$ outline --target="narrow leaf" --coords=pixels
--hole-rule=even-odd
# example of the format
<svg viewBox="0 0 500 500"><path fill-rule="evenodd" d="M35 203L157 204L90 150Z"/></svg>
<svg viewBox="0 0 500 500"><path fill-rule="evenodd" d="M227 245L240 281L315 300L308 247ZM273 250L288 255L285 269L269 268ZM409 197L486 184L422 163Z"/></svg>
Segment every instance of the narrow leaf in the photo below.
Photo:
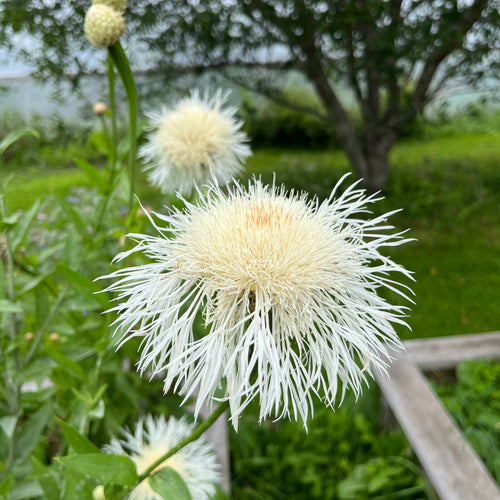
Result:
<svg viewBox="0 0 500 500"><path fill-rule="evenodd" d="M89 440L84 436L78 432L75 428L65 422L61 420L56 418L62 432L66 440L76 453L86 454L87 453L101 453L98 447L97 447Z"/></svg>
<svg viewBox="0 0 500 500"><path fill-rule="evenodd" d="M33 470L30 477L38 482L44 493L44 498L51 499L60 499L60 490L58 482L59 471L57 467L44 465L40 460L33 456L31 458L31 463Z"/></svg>
<svg viewBox="0 0 500 500"><path fill-rule="evenodd" d="M77 165L83 172L87 177L92 185L102 194L105 194L107 190L107 182L103 178L99 171L94 167L90 163L83 159L77 159L76 161Z"/></svg>
<svg viewBox="0 0 500 500"><path fill-rule="evenodd" d="M0 500L9 500L10 494L13 488L14 484L14 477L13 473L10 473L5 480L1 483L0 484Z"/></svg>
<svg viewBox="0 0 500 500"><path fill-rule="evenodd" d="M47 342L45 345L45 349L47 353L57 364L59 368L72 377L84 381L86 378L86 374L79 364L61 353L51 344Z"/></svg>
<svg viewBox="0 0 500 500"><path fill-rule="evenodd" d="M15 441L15 457L17 461L22 461L29 456L37 443L52 414L52 409L50 403L43 406L32 415L28 419L20 431L18 436Z"/></svg>
<svg viewBox="0 0 500 500"><path fill-rule="evenodd" d="M108 301L104 294L95 293L102 290L101 286L80 273L73 270L66 265L59 263L57 270L62 273L71 284L78 288L80 292L85 292L86 295L95 301L100 302L103 306L108 307Z"/></svg>
<svg viewBox="0 0 500 500"><path fill-rule="evenodd" d="M149 479L149 483L152 489L161 496L164 500L192 500L192 498L188 488L185 482L179 473L170 467L164 467L157 472L151 477Z"/></svg>
<svg viewBox="0 0 500 500"><path fill-rule="evenodd" d="M35 288L46 279L52 275L54 271L49 271L49 272L42 274L31 280L23 286L23 287L17 294L18 297L20 297L28 292L34 288Z"/></svg>
<svg viewBox="0 0 500 500"><path fill-rule="evenodd" d="M66 200L60 197L56 197L60 205L64 212L74 223L76 227L79 232L84 238L88 236L88 231L87 226L78 213Z"/></svg>
<svg viewBox="0 0 500 500"><path fill-rule="evenodd" d="M38 132L32 128L26 127L14 131L8 134L0 143L0 155L2 155L8 147L18 140L22 137L27 135L31 135L37 138L40 137Z"/></svg>
<svg viewBox="0 0 500 500"><path fill-rule="evenodd" d="M13 302L7 299L0 299L0 313L22 313L23 311L21 304L16 302Z"/></svg>
<svg viewBox="0 0 500 500"><path fill-rule="evenodd" d="M135 464L130 458L120 455L110 455L99 453L85 453L87 454L72 455L58 458L58 461L64 465L69 469L75 470L87 475L97 480L102 484L114 484L126 486L134 486L137 479L137 474Z"/></svg>
<svg viewBox="0 0 500 500"><path fill-rule="evenodd" d="M41 200L39 198L27 212L23 213L17 225L11 230L9 239L10 249L13 255L16 253L23 242L26 236L30 226L37 213L39 209Z"/></svg>

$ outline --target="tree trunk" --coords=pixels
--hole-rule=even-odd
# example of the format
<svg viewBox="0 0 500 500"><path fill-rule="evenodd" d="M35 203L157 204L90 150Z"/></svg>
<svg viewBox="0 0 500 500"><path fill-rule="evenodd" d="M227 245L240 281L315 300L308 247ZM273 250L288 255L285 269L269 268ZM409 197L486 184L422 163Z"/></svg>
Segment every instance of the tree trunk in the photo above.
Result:
<svg viewBox="0 0 500 500"><path fill-rule="evenodd" d="M375 147L374 149L367 148L365 153L366 173L362 181L362 186L370 192L373 192L381 190L385 187L388 179L388 151L380 151L380 148Z"/></svg>
<svg viewBox="0 0 500 500"><path fill-rule="evenodd" d="M385 127L375 119L378 123L364 123L367 131L366 139L359 137L347 114L330 84L323 69L319 55L313 44L309 44L309 57L305 65L306 72L321 97L331 124L356 176L362 180L362 186L371 192L383 189L388 179L388 154L395 141L395 135L392 129Z"/></svg>

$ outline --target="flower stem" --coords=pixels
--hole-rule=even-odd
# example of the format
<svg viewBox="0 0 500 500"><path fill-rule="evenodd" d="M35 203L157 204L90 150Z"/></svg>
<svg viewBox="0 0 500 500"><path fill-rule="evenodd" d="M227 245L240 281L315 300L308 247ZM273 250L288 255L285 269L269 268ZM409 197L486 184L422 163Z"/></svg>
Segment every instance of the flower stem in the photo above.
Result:
<svg viewBox="0 0 500 500"><path fill-rule="evenodd" d="M106 124L106 120L104 116L101 116L104 131L109 142L108 166L109 168L109 183L105 193L105 198L104 202L101 206L100 211L94 230L96 233L103 222L106 211L108 207L113 188L117 167L117 141L118 143L117 132L116 105L115 92L115 69L111 55L108 53L107 63L108 61L107 70L109 93L109 97L111 116L111 134Z"/></svg>
<svg viewBox="0 0 500 500"><path fill-rule="evenodd" d="M195 429L191 435L182 440L156 461L139 476L137 483L138 484L148 477L158 466L185 446L199 438L226 410L229 406L228 400L220 403L211 415L206 419Z"/></svg>
<svg viewBox="0 0 500 500"><path fill-rule="evenodd" d="M115 87L115 77L113 61L109 53L108 54L108 64L107 71L109 91L109 97L111 116L111 135L109 136L110 144L110 148L109 163L111 172L110 173L110 189L111 191L116 171L117 157L117 123L116 110Z"/></svg>
<svg viewBox="0 0 500 500"><path fill-rule="evenodd" d="M108 48L109 53L117 69L125 89L129 110L129 179L130 187L128 204L129 220L131 215L134 201L136 153L137 153L137 118L138 106L137 91L133 76L128 59L119 41Z"/></svg>

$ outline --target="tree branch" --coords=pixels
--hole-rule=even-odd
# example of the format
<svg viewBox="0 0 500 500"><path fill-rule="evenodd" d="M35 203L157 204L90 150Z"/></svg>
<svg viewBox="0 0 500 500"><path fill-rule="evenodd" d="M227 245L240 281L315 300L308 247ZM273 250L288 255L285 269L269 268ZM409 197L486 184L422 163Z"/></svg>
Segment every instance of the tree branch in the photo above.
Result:
<svg viewBox="0 0 500 500"><path fill-rule="evenodd" d="M464 37L474 24L480 17L483 10L488 4L488 0L477 0L463 12L458 21L449 29L455 35L444 44L443 48L436 50L429 55L420 74L408 108L403 112L393 116L388 119L388 125L392 128L399 128L422 111L425 106L429 101L431 97L428 91L431 83L439 66L449 55L463 44Z"/></svg>
<svg viewBox="0 0 500 500"><path fill-rule="evenodd" d="M293 110L310 114L324 121L329 121L328 115L324 114L313 108L293 103L277 91L274 89L267 87L259 87L259 88L249 85L248 81L239 78L229 74L227 72L223 72L223 76L237 85L257 94L259 94L271 100L279 105Z"/></svg>

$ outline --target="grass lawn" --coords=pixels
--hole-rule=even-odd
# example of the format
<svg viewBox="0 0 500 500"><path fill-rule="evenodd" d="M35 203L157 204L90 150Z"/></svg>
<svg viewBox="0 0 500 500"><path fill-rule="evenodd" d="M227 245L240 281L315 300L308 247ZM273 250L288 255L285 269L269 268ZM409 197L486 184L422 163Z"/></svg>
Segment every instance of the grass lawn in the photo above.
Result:
<svg viewBox="0 0 500 500"><path fill-rule="evenodd" d="M416 296L409 320L413 333L402 329L400 333L404 338L448 335L496 330L500 328L500 199L500 132L480 132L465 134L443 134L417 140L408 140L396 146L391 155L391 173L384 200L375 208L381 212L401 208L402 212L392 217L397 228L410 228L410 234L418 241L391 251L397 261L413 271L416 282L413 286ZM317 193L319 197L326 197L340 176L349 170L347 161L342 151L292 150L257 150L248 163L244 177L261 176L264 181L277 183ZM11 210L26 208L38 198L54 194L65 196L72 187L86 185L86 178L78 169L40 170L34 168L16 171L6 190L6 201ZM139 176L137 190L141 201L158 209L162 206L162 197L148 186L144 178Z"/></svg>

